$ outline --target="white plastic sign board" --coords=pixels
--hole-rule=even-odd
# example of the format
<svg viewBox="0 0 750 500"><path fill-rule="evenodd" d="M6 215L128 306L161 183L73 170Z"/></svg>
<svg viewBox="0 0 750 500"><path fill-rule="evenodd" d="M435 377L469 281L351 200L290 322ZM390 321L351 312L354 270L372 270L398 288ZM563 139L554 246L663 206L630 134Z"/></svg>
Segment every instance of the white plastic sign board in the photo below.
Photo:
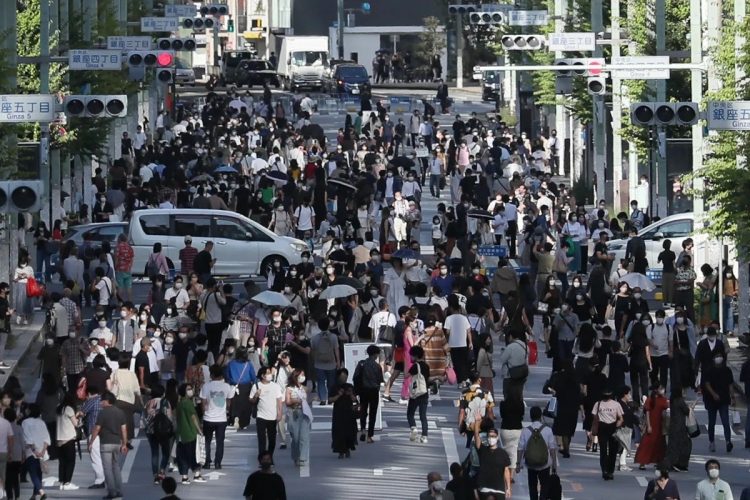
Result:
<svg viewBox="0 0 750 500"><path fill-rule="evenodd" d="M31 122L53 122L55 118L56 97L52 95L14 94L12 95L0 95L0 122L10 123Z"/></svg>
<svg viewBox="0 0 750 500"><path fill-rule="evenodd" d="M353 383L353 378L354 372L359 361L367 359L368 357L366 350L371 343L349 343L344 345L344 367L348 370L349 374L347 382ZM382 430L382 410L383 403L381 402L378 406L375 427L378 430Z"/></svg>
<svg viewBox="0 0 750 500"><path fill-rule="evenodd" d="M141 32L171 32L179 30L179 17L144 17L140 19L141 23Z"/></svg>
<svg viewBox="0 0 750 500"><path fill-rule="evenodd" d="M120 70L122 67L122 56L120 50L111 50L87 49L83 50L75 49L69 51L69 70Z"/></svg>
<svg viewBox="0 0 750 500"><path fill-rule="evenodd" d="M639 66L639 69L623 70L611 70L612 78L629 79L642 79L646 80L651 79L669 79L670 75L670 70L666 67L670 64L669 56L622 56L616 57L612 56L611 61L612 66L621 65L628 65Z"/></svg>
<svg viewBox="0 0 750 500"><path fill-rule="evenodd" d="M742 131L750 130L750 101L717 101L708 103L707 118L708 124L708 128L712 130L719 130Z"/></svg>
<svg viewBox="0 0 750 500"><path fill-rule="evenodd" d="M508 24L512 26L546 26L548 23L548 14L546 10L511 10L508 14Z"/></svg>
<svg viewBox="0 0 750 500"><path fill-rule="evenodd" d="M165 17L193 17L196 15L197 11L194 4L190 5L179 5L169 4L165 6Z"/></svg>
<svg viewBox="0 0 750 500"><path fill-rule="evenodd" d="M591 51L595 50L596 41L594 32L570 33L553 33L548 35L547 46L550 51L567 51L571 52L580 51Z"/></svg>
<svg viewBox="0 0 750 500"><path fill-rule="evenodd" d="M119 50L125 52L151 50L152 44L152 37L148 36L107 36L107 48L110 50Z"/></svg>

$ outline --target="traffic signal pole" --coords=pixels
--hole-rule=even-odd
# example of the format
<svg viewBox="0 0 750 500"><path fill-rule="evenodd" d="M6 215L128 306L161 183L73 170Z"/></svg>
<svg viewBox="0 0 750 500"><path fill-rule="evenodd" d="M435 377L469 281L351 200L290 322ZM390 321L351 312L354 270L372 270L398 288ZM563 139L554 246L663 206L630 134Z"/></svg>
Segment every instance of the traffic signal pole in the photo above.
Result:
<svg viewBox="0 0 750 500"><path fill-rule="evenodd" d="M606 140L606 121L607 113L603 95L592 95L593 105L593 120L594 162L593 169L596 175L595 196L590 202L596 204L598 200L606 198L606 173L607 169ZM602 0L591 0L591 14L592 30L595 34L603 30L603 15ZM594 53L594 57L603 57L601 45L596 45Z"/></svg>
<svg viewBox="0 0 750 500"><path fill-rule="evenodd" d="M623 175L623 163L622 161L623 153L621 132L622 128L622 80L614 75L612 75L612 103L613 107L612 118L613 140L612 148L613 152L612 170L613 174L613 211L615 214L620 212L623 206L621 192L621 186ZM611 48L613 57L619 57L621 53L620 39L621 33L620 17L621 9L620 0L612 0L611 8L612 38L612 43Z"/></svg>
<svg viewBox="0 0 750 500"><path fill-rule="evenodd" d="M666 155L662 156L661 151L658 147L659 141L661 135L659 131L656 131L657 148L659 153L655 155L655 166L654 170L655 174L650 175L648 180L651 200L649 203L649 210L653 219L654 214L663 217L668 216L667 195L667 159ZM666 22L655 22L656 42L656 51L657 55L663 54L666 49ZM658 20L666 20L666 0L655 0L655 18ZM666 89L667 85L666 80L656 80L656 94L658 102L666 101ZM665 138L664 150L666 151L666 135ZM636 182L636 179L632 179L631 182Z"/></svg>
<svg viewBox="0 0 750 500"><path fill-rule="evenodd" d="M0 2L0 28L5 35L0 43L8 57L9 73L4 75L0 75L6 85L13 89L18 81L16 77L17 67L16 61L18 52L17 47L17 14L15 2ZM0 231L0 269L0 281L10 284L12 268L14 269L18 259L18 253L19 247L18 242L17 221L19 217L15 214L0 214L4 222L4 231ZM17 142L17 137L6 137L7 141Z"/></svg>

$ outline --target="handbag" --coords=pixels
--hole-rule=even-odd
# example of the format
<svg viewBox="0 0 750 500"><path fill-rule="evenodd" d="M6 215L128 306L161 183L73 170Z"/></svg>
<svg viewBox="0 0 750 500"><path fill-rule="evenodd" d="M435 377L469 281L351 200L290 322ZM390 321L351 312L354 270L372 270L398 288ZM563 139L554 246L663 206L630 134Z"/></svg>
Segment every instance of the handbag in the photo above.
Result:
<svg viewBox="0 0 750 500"><path fill-rule="evenodd" d="M513 380L524 380L528 377L529 373L528 363L524 363L513 367L508 367L508 376ZM528 348L524 343L524 348L528 356Z"/></svg>
<svg viewBox="0 0 750 500"><path fill-rule="evenodd" d="M455 371L453 367L449 365L450 366L447 366L445 370L446 380L448 384L453 385L457 384L457 377Z"/></svg>
<svg viewBox="0 0 750 500"><path fill-rule="evenodd" d="M44 293L44 286L38 282L33 276L28 276L26 284L26 294L28 298L41 297Z"/></svg>
<svg viewBox="0 0 750 500"><path fill-rule="evenodd" d="M86 400L88 395L87 392L87 379L84 375L79 381L76 390L76 396L80 401Z"/></svg>
<svg viewBox="0 0 750 500"><path fill-rule="evenodd" d="M239 393L239 388L238 386L240 381L244 375L248 367L250 361L246 361L240 375L237 380L237 384L230 385L231 391L236 395L240 394Z"/></svg>
<svg viewBox="0 0 750 500"><path fill-rule="evenodd" d="M666 408L666 409L662 411L661 430L662 435L667 436L669 432L669 428L671 416L670 408Z"/></svg>
<svg viewBox="0 0 750 500"><path fill-rule="evenodd" d="M595 436L598 435L599 423L599 418L598 414L599 410L599 403L597 402L594 408L593 416L591 426L591 434Z"/></svg>
<svg viewBox="0 0 750 500"><path fill-rule="evenodd" d="M694 412L694 408L697 403L697 399L689 408L688 414L686 420L686 425L688 434L690 438L694 438L698 437L701 433L700 426L697 421L697 419Z"/></svg>

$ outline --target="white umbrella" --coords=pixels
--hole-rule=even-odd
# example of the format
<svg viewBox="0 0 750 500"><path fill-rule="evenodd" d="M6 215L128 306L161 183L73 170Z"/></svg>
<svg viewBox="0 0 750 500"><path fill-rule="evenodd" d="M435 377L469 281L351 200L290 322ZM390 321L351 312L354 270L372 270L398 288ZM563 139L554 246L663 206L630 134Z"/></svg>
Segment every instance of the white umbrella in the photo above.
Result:
<svg viewBox="0 0 750 500"><path fill-rule="evenodd" d="M651 279L644 275L639 273L632 272L626 274L619 279L619 282L624 282L628 284L632 289L637 287L644 291L650 291L655 290L656 286Z"/></svg>
<svg viewBox="0 0 750 500"><path fill-rule="evenodd" d="M357 290L349 285L334 285L327 288L320 293L319 298L324 299L330 299L343 298L358 294L357 293Z"/></svg>
<svg viewBox="0 0 750 500"><path fill-rule="evenodd" d="M288 307L292 305L290 301L281 293L268 290L266 290L254 296L251 300L267 306Z"/></svg>
<svg viewBox="0 0 750 500"><path fill-rule="evenodd" d="M247 104L243 101L240 99L235 99L230 102L228 106L234 108L238 111L240 111L243 107L247 108Z"/></svg>
<svg viewBox="0 0 750 500"><path fill-rule="evenodd" d="M261 158L256 158L252 161L251 165L251 169L254 174L256 174L260 171L268 168L268 164L267 161Z"/></svg>

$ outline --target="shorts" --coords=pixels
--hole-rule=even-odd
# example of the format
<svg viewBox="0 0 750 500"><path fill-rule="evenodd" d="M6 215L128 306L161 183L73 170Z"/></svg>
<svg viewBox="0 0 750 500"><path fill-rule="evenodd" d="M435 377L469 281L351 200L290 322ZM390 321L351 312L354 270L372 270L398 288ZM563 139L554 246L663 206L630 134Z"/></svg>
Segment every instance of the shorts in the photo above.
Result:
<svg viewBox="0 0 750 500"><path fill-rule="evenodd" d="M403 372L405 367L404 361L396 361L394 365L394 370L397 371Z"/></svg>
<svg viewBox="0 0 750 500"><path fill-rule="evenodd" d="M116 274L116 283L118 288L132 288L133 281L131 272L125 272L117 271Z"/></svg>

